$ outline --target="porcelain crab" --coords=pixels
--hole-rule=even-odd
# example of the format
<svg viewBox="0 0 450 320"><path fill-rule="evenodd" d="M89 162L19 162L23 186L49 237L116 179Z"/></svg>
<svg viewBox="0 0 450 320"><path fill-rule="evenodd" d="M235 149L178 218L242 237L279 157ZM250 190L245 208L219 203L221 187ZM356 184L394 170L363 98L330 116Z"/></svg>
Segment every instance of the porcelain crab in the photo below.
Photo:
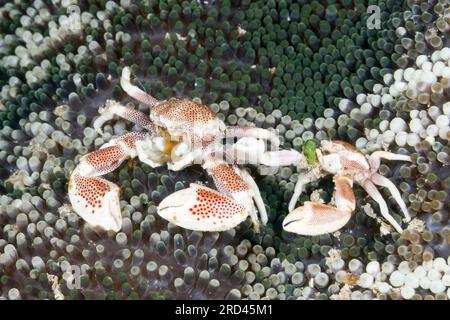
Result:
<svg viewBox="0 0 450 320"><path fill-rule="evenodd" d="M293 196L289 204L289 213L283 221L283 228L288 231L304 235L317 235L333 232L343 227L349 220L356 204L352 188L354 182L359 183L379 205L383 217L390 222L397 231L401 232L401 226L390 214L386 203L375 185L386 187L401 208L406 221L410 220L407 208L394 184L388 179L377 173L381 159L411 161L410 156L381 151L377 151L367 156L351 145L342 141L322 141L319 149L312 140L305 143L303 154L293 150L278 150L280 142L275 132L266 129L251 127L226 126L208 106L191 101L174 99L160 102L131 83L131 71L124 67L120 83L125 92L134 99L150 107L150 115L125 107L114 101L108 101L93 125L99 133L103 124L117 115L142 127L147 131L132 132L112 139L98 150L85 155L73 172L69 180L69 197L75 211L90 224L107 230L120 231L122 222L118 186L100 177L118 168L125 160L136 157L153 168L167 164L169 170L179 171L193 164L200 164L213 178L217 191L199 184L193 184L166 197L158 206L158 214L167 220L186 229L204 231L223 231L233 228L250 216L257 231L260 220L264 225L267 221L267 213L257 185L247 170L239 165L249 163L275 167L296 165L300 172ZM335 183L334 206L308 201L295 210L295 205L305 185L328 174L333 174ZM222 145L223 138L238 138L237 142L230 145ZM266 151L269 143L273 151Z"/></svg>
<svg viewBox="0 0 450 320"><path fill-rule="evenodd" d="M410 156L383 151L375 151L370 155L366 155L350 144L342 141L332 141L322 140L320 148L311 140L305 143L303 153L298 153L296 163L297 167L300 172L289 206L290 213L286 216L283 222L283 228L287 231L303 235L318 235L337 231L346 224L355 208L355 198L352 188L354 182L358 183L379 205L382 216L394 227L397 232L402 232L401 226L390 214L386 203L376 186L381 186L387 188L399 206L407 223L410 218L407 208L396 186L387 178L377 173L381 159L405 161L411 162ZM335 206L314 202L307 201L300 207L295 209L296 203L306 184L319 179L333 173L335 186L334 200Z"/></svg>
<svg viewBox="0 0 450 320"><path fill-rule="evenodd" d="M150 107L150 115L121 105L114 101L108 101L93 125L99 133L103 124L116 116L123 118L140 126L147 131L132 132L112 139L98 150L84 155L70 176L68 190L70 201L75 211L91 225L107 230L120 231L122 223L118 186L104 179L99 177L115 170L126 160L135 157L153 168L167 164L169 170L180 170L195 163L201 165L213 178L217 191L198 184L191 184L189 188L175 192L164 199L158 206L159 215L177 225L187 229L205 231L224 231L234 227L250 216L257 231L259 223L256 207L264 225L267 221L267 213L257 185L249 173L237 163L256 153L261 153L260 162L267 165L290 165L297 154L291 151L278 151L279 141L278 137L274 132L264 129L253 127L226 126L208 106L188 100L173 99L161 102L132 84L130 68L124 67L120 81L121 86L126 93L137 101ZM224 147L222 142L223 138L238 138L237 143ZM275 151L265 154L265 148L269 143ZM280 159L280 163L275 163L272 159Z"/></svg>

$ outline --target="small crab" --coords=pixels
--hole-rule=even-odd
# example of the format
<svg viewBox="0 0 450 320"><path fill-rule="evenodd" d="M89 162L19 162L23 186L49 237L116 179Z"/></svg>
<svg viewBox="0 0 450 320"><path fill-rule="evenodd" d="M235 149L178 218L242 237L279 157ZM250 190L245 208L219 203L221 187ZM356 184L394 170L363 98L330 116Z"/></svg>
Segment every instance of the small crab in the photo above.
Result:
<svg viewBox="0 0 450 320"><path fill-rule="evenodd" d="M270 166L281 164L272 162L273 158L284 160L288 166L296 155L293 151L278 151L279 139L275 133L269 130L253 127L226 126L208 106L187 100L173 99L161 102L130 83L131 70L127 67L123 69L120 83L125 92L134 99L150 107L150 116L109 100L92 126L101 133L101 126L116 115L142 127L148 131L134 132L113 138L99 149L84 156L72 173L69 182L69 197L75 211L92 226L98 226L106 230L120 231L122 223L122 219L119 200L119 186L99 177L115 170L127 159L138 157L139 160L153 168L167 164L169 170L177 171L194 164L200 164L213 178L217 191L202 185L190 184L189 188L177 191L163 199L158 208L158 214L167 220L186 229L204 231L223 231L233 228L250 216L257 231L259 223L256 207L264 225L267 221L267 215L264 203L257 186L251 175L237 164L253 155L260 159L260 163ZM224 148L223 138L238 138L237 142ZM268 141L275 151L265 152Z"/></svg>
<svg viewBox="0 0 450 320"><path fill-rule="evenodd" d="M406 222L411 220L406 206L396 186L387 178L377 173L380 163L380 159L407 161L411 162L411 158L406 155L396 154L384 151L377 151L367 156L350 144L342 141L321 141L321 148L316 148L315 142L311 140L304 144L303 154L297 153L296 163L300 173L289 206L290 213L286 216L283 222L283 228L287 231L303 235L319 235L336 231L343 227L349 220L356 204L352 188L353 182L357 182L378 204L382 215L398 232L402 232L402 228L390 214L386 203L375 185L386 187L390 192L404 214ZM307 201L303 206L295 209L296 203L302 192L305 185L329 174L334 174L335 192L334 197L335 207L330 205Z"/></svg>

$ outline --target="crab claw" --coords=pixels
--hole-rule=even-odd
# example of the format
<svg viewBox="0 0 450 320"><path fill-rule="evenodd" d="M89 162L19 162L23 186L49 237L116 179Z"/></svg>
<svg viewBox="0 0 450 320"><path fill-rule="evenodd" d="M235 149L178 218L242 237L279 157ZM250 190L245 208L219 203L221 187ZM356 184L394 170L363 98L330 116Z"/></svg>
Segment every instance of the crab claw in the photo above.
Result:
<svg viewBox="0 0 450 320"><path fill-rule="evenodd" d="M158 214L165 219L179 226L190 230L211 232L216 231L225 231L233 228L245 220L248 216L244 205L236 203L233 199L209 188L195 184L190 184L189 188L178 191L166 197L158 206Z"/></svg>
<svg viewBox="0 0 450 320"><path fill-rule="evenodd" d="M303 235L312 236L335 232L344 226L349 220L356 204L354 194L352 190L353 182L350 178L343 176L337 176L334 178L335 186L335 197L336 207L328 205L308 201L304 203L304 206L298 208L288 214L283 221L283 228L287 231Z"/></svg>
<svg viewBox="0 0 450 320"><path fill-rule="evenodd" d="M119 198L119 193L120 189L114 184L104 179L96 177L81 176L75 171L69 181L69 197L75 211L87 222L93 226L98 226L106 230L111 230L117 232L121 229L122 221Z"/></svg>
<svg viewBox="0 0 450 320"><path fill-rule="evenodd" d="M344 211L328 205L306 201L303 206L296 209L288 214L283 221L283 227L286 231L308 236L312 236L335 232L344 226L349 220L351 216L351 211Z"/></svg>

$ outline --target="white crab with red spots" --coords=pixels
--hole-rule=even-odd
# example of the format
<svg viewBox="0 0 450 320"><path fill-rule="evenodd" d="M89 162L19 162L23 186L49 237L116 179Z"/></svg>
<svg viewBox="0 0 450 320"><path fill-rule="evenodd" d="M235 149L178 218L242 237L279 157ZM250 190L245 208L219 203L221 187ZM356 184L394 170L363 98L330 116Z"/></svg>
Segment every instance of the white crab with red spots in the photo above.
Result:
<svg viewBox="0 0 450 320"><path fill-rule="evenodd" d="M406 223L411 219L406 206L396 186L387 178L377 173L381 158L389 160L411 161L410 156L381 151L377 151L367 156L351 145L342 141L321 141L321 147L315 150L315 163L308 164L305 154L297 153L297 167L301 170L289 207L290 212L283 221L283 228L287 231L303 235L317 235L334 232L343 227L349 220L356 204L352 187L354 182L358 183L378 204L382 215L398 232L402 232L401 226L390 214L386 203L376 186L386 187L399 206L405 217ZM300 208L294 208L306 184L330 174L334 174L335 191L334 198L335 206L307 201Z"/></svg>
<svg viewBox="0 0 450 320"><path fill-rule="evenodd" d="M264 225L267 221L267 213L256 183L246 170L237 165L256 159L258 163L269 165L279 165L271 161L271 155L281 159L286 159L289 165L295 154L288 151L273 151L265 153L267 141L275 150L279 145L278 137L274 132L264 129L252 127L227 127L208 106L191 101L173 99L162 103L130 83L130 68L123 68L121 86L131 97L151 108L149 116L143 113L121 105L114 101L107 101L106 106L100 109L100 116L94 121L94 128L100 132L102 124L117 116L130 121L147 130L143 132L132 132L112 139L98 150L84 156L71 175L69 182L69 197L75 211L91 225L107 230L120 231L122 224L118 186L99 177L116 169L126 160L135 157L152 167L167 165L170 170L180 170L193 164L200 164L213 178L218 191L192 183L189 188L175 192L164 199L158 206L159 215L177 225L187 229L205 231L224 231L234 227L250 216L257 231L260 220ZM233 146L224 146L222 142L223 138L240 138Z"/></svg>

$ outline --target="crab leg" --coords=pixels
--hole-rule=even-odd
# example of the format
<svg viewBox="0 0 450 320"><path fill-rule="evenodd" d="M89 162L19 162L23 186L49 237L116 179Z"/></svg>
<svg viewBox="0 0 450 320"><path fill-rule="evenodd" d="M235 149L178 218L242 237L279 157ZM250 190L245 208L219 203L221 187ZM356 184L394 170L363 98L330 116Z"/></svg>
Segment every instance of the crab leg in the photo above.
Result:
<svg viewBox="0 0 450 320"><path fill-rule="evenodd" d="M232 126L226 128L225 134L224 138L232 138L236 137L239 138L246 137L250 137L263 140L269 140L271 143L273 148L277 149L280 145L280 141L277 134L274 132L266 129L254 127L246 127Z"/></svg>
<svg viewBox="0 0 450 320"><path fill-rule="evenodd" d="M256 230L258 230L259 223L255 207L253 201L254 194L249 187L243 178L239 176L234 166L231 166L224 162L218 161L207 163L204 166L213 178L215 185L219 192L226 194L245 207L245 211L251 218Z"/></svg>
<svg viewBox="0 0 450 320"><path fill-rule="evenodd" d="M343 176L336 176L334 180L335 182L335 199L336 207L332 206L308 201L304 203L304 206L298 208L288 214L283 221L283 227L286 231L309 236L319 235L333 232L340 229L348 222L355 207L355 197L352 189L353 181L347 177Z"/></svg>
<svg viewBox="0 0 450 320"><path fill-rule="evenodd" d="M158 206L158 212L161 217L181 227L192 230L213 232L211 231L224 231L235 227L243 221L250 215L257 229L258 227L256 212L253 202L253 194L245 182L236 172L233 167L222 161L208 161L204 166L212 176L218 191L202 186L195 184L191 184L189 188L178 191L165 198Z"/></svg>
<svg viewBox="0 0 450 320"><path fill-rule="evenodd" d="M228 149L228 154L232 157L230 160L235 163L242 164L261 164L272 167L288 166L301 163L303 156L298 152L292 149L288 150L267 151L264 142L254 137L242 137Z"/></svg>
<svg viewBox="0 0 450 320"><path fill-rule="evenodd" d="M377 189L375 185L369 180L365 180L362 184L362 186L366 191L372 199L373 199L379 204L381 213L384 218L389 221L390 224L395 228L397 232L401 233L402 232L402 228L401 227L393 217L389 214L389 210L387 205L385 201L380 193Z"/></svg>
<svg viewBox="0 0 450 320"><path fill-rule="evenodd" d="M123 68L121 77L120 82L122 88L128 95L132 97L138 101L151 107L155 106L160 103L159 102L159 101L136 86L132 84L130 78L131 73L129 67L124 67L126 68Z"/></svg>
<svg viewBox="0 0 450 320"><path fill-rule="evenodd" d="M311 171L306 171L305 173L301 173L298 175L298 179L295 186L293 195L289 203L289 204L288 208L289 212L293 211L298 200L303 191L305 185L312 182L317 180L323 176L320 171L321 170L317 167L311 169Z"/></svg>
<svg viewBox="0 0 450 320"><path fill-rule="evenodd" d="M375 172L379 168L381 160L381 158L389 160L406 161L411 162L411 157L407 155L396 154L394 153L383 151L376 151L369 156L369 161L372 172Z"/></svg>
<svg viewBox="0 0 450 320"><path fill-rule="evenodd" d="M129 158L134 158L137 154L135 147L135 143L145 138L146 134L134 132L118 137L109 142L108 146L88 154L82 158L70 177L68 190L71 203L75 211L85 220L90 224L94 226L98 226L106 230L120 231L122 220L119 201L119 190L118 186L98 176L111 172L118 168L122 162Z"/></svg>
<svg viewBox="0 0 450 320"><path fill-rule="evenodd" d="M387 178L377 173L373 173L371 177L371 181L377 185L379 185L387 188L390 192L394 199L397 203L401 209L404 215L407 222L411 220L408 210L396 186Z"/></svg>
<svg viewBox="0 0 450 320"><path fill-rule="evenodd" d="M260 158L260 163L267 166L275 167L295 165L302 163L303 156L300 153L293 149L289 150L269 151L262 154Z"/></svg>
<svg viewBox="0 0 450 320"><path fill-rule="evenodd" d="M104 123L112 119L116 115L123 118L144 128L151 132L155 132L155 126L147 115L139 111L123 106L116 102L111 100L107 100L105 106L105 107L99 109L100 116L95 120L93 126L95 130L101 132L101 128Z"/></svg>
<svg viewBox="0 0 450 320"><path fill-rule="evenodd" d="M247 170L238 168L239 167L235 167L235 171L239 174L246 183L247 185L251 190L253 199L258 209L259 214L261 218L261 222L262 222L264 226L268 221L268 217L266 209L258 187L255 181L251 175L249 174Z"/></svg>

